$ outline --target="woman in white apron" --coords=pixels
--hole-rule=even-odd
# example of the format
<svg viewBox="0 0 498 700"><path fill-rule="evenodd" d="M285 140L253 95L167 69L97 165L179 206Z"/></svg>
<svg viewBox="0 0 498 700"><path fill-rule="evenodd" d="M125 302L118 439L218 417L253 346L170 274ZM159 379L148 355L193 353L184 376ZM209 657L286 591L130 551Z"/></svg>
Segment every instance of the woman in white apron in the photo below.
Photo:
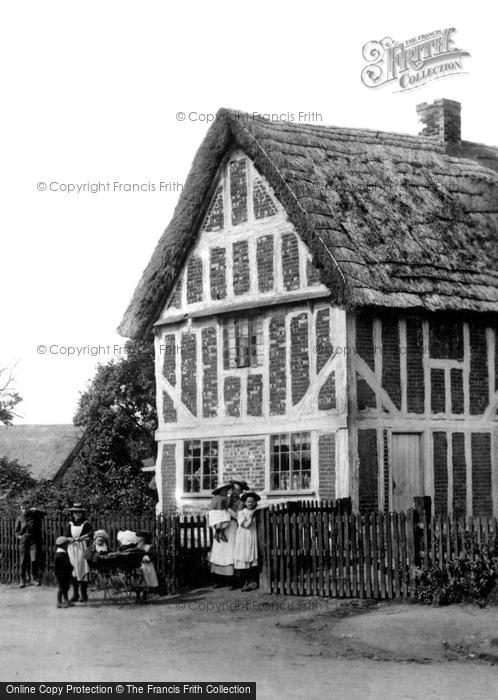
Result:
<svg viewBox="0 0 498 700"><path fill-rule="evenodd" d="M225 586L233 583L234 567L233 553L237 528L236 515L233 511L229 510L230 516L230 524L223 530L224 538L213 538L211 550L209 555L210 569L216 581L218 586ZM219 487L212 492L214 496L228 496L233 484L230 482ZM214 522L209 524L214 528Z"/></svg>
<svg viewBox="0 0 498 700"><path fill-rule="evenodd" d="M86 551L90 544L93 532L92 526L85 518L86 510L81 503L76 503L68 510L71 514L71 519L66 530L66 536L73 540L68 546L67 552L71 563L73 567L73 595L70 602L76 602L80 600L85 603L88 599L87 592L87 584L83 579L90 569L86 557Z"/></svg>

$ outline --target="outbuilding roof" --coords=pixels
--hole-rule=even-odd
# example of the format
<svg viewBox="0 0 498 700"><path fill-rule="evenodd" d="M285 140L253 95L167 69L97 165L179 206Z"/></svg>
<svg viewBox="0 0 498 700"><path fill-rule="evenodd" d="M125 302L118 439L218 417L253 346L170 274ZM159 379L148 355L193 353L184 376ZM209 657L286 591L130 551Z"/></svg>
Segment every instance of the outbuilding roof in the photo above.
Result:
<svg viewBox="0 0 498 700"><path fill-rule="evenodd" d="M18 461L21 465L26 467L32 476L37 479L53 480L63 475L76 455L81 444L82 436L82 429L69 424L43 425L24 424L26 425L16 425L0 426L0 456Z"/></svg>

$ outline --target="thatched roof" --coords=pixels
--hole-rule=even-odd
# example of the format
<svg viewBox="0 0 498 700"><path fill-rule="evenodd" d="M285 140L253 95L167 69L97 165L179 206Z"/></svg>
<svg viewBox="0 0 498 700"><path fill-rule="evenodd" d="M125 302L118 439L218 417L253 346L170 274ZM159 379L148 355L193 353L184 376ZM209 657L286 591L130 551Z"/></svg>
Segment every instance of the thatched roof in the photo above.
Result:
<svg viewBox="0 0 498 700"><path fill-rule="evenodd" d="M446 151L444 145L432 138L374 131L269 121L222 109L200 145L171 222L157 245L118 330L123 336L140 337L147 333L159 315L196 236L212 191L213 181L225 155L235 146L244 150L273 187L288 216L310 251L335 303L348 307L371 306L441 310L498 311L498 149L465 142L453 147L454 155Z"/></svg>
<svg viewBox="0 0 498 700"><path fill-rule="evenodd" d="M71 464L81 444L82 436L82 430L69 424L59 424L57 425L20 425L0 426L0 456L15 460L27 468L34 478L41 479L53 480L61 476Z"/></svg>

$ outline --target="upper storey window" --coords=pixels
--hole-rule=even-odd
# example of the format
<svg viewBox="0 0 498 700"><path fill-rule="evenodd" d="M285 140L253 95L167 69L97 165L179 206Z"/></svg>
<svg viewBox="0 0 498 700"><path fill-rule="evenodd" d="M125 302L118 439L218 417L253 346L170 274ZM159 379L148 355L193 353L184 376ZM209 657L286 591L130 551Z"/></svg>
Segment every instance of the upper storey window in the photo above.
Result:
<svg viewBox="0 0 498 700"><path fill-rule="evenodd" d="M250 316L246 317L242 316L234 319L229 319L225 321L224 330L224 361L225 369L230 369L261 366L263 362L263 334L262 321L261 317Z"/></svg>
<svg viewBox="0 0 498 700"><path fill-rule="evenodd" d="M231 221L234 226L247 221L247 160L243 158L230 162L230 188L231 210Z"/></svg>

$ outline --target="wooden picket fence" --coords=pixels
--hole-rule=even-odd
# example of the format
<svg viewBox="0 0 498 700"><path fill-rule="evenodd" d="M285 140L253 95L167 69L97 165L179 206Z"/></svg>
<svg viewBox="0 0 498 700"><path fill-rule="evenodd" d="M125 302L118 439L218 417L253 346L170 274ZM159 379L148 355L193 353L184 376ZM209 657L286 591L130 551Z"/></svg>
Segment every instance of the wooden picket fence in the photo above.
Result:
<svg viewBox="0 0 498 700"><path fill-rule="evenodd" d="M263 555L262 584L269 592L290 595L308 595L384 599L394 598L409 599L414 597L417 569L431 566L443 567L448 561L465 553L472 559L482 543L496 542L497 522L495 518L452 519L440 516L430 518L412 509L405 514L374 512L368 515L335 512L322 508L305 507L298 510L280 505L263 510L260 522L259 539Z"/></svg>
<svg viewBox="0 0 498 700"><path fill-rule="evenodd" d="M104 529L109 535L109 545L111 550L118 549L117 534L119 530L131 530L135 531L146 530L153 534L156 566L162 589L167 592L175 592L181 583L181 574L179 565L182 549L180 545L181 525L177 515L165 515L157 518L153 515L146 517L136 517L119 514L117 515L94 516L88 517L96 529ZM5 583L17 582L19 569L19 548L15 532L15 518L0 517L0 582ZM42 534L42 563L44 583L54 583L53 563L56 538L65 532L68 521L67 516L50 516L43 519Z"/></svg>
<svg viewBox="0 0 498 700"><path fill-rule="evenodd" d="M468 518L430 517L417 510L409 510L406 514L374 512L368 515L351 513L346 504L327 501L302 501L263 508L258 514L258 539L260 550L260 582L262 590L285 595L309 595L382 599L409 599L414 597L417 569L432 565L442 567L450 560L465 553L472 558L483 543L496 542L497 522L495 518ZM90 519L96 529L104 529L110 536L110 549L117 548L116 534L120 529L147 530L153 533L157 570L163 592L172 593L209 583L208 555L212 542L212 535L204 515L167 515L138 518L120 514L103 516L93 515ZM0 583L17 582L19 567L19 549L14 531L15 519L2 517L0 521ZM46 517L43 522L44 582L53 583L53 558L56 538L66 529L67 517Z"/></svg>

